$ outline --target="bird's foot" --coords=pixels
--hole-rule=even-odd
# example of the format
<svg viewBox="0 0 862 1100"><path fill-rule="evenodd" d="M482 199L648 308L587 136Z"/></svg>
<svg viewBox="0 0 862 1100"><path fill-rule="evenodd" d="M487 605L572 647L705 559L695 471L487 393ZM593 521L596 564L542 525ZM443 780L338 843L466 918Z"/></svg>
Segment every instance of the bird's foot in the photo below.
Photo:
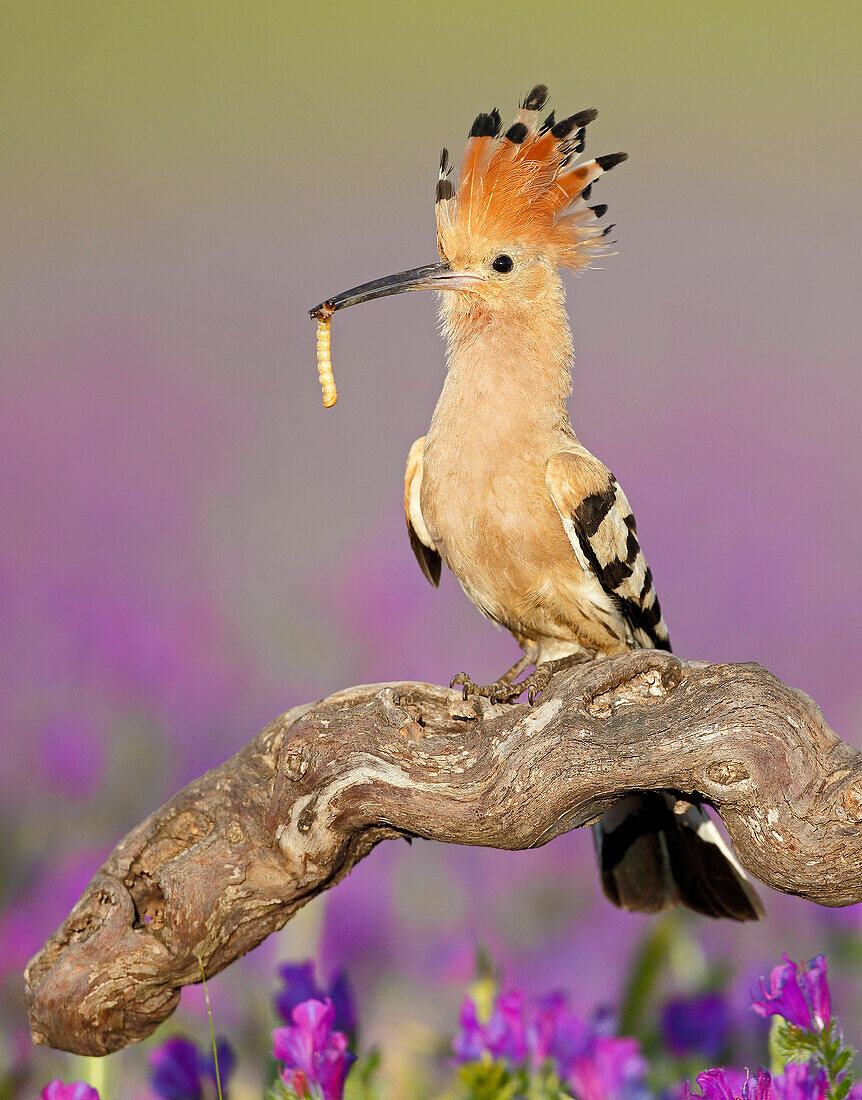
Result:
<svg viewBox="0 0 862 1100"><path fill-rule="evenodd" d="M483 685L476 684L466 673L462 672L454 676L450 684L451 689L457 686L462 686L462 694L465 701L470 695L488 698L491 703L512 702L522 693L523 689L520 685L514 685L508 680L501 678L491 684Z"/></svg>
<svg viewBox="0 0 862 1100"><path fill-rule="evenodd" d="M541 663L532 673L517 683L512 683L506 674L491 685L478 685L465 673L459 673L451 680L450 687L461 686L465 701L471 694L488 698L491 703L513 703L526 691L530 705L535 703L537 697L547 686L552 678L557 672L592 659L596 655L591 651L583 650L573 655Z"/></svg>
<svg viewBox="0 0 862 1100"><path fill-rule="evenodd" d="M556 671L558 665L562 662L552 661L539 664L533 672L516 685L520 694L526 691L529 704L534 705L537 697L547 686Z"/></svg>

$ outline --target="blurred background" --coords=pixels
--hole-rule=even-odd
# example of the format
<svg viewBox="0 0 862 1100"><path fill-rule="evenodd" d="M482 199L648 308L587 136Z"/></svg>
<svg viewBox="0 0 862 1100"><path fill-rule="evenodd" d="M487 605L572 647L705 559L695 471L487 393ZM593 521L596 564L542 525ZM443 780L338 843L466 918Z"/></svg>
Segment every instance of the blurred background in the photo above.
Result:
<svg viewBox="0 0 862 1100"><path fill-rule="evenodd" d="M862 10L857 3L516 2L407 4L191 3L4 3L0 53L2 395L0 399L0 714L0 1059L4 1096L32 1096L51 1075L74 1076L72 1059L28 1045L20 972L120 836L189 780L233 753L279 711L355 682L412 678L446 683L462 667L485 680L515 659L514 642L481 618L448 574L435 593L416 567L404 531L401 498L406 450L428 423L444 374L432 295L392 298L340 315L332 329L338 407L322 409L308 307L358 282L436 259L432 200L441 145L459 155L474 114L498 104L505 120L534 82L548 82L557 112L600 107L587 139L591 154L627 150L632 158L593 192L617 225L618 253L581 277L566 276L577 358L571 418L582 441L614 470L633 504L676 651L689 659L758 661L817 700L835 731L858 746L862 711L862 478L860 472ZM382 1043L393 1096L409 1097L485 948L511 982L535 994L562 985L584 1009L620 1001L634 955L665 925L616 912L602 897L585 832L524 854L387 843L283 931L209 984L216 1025L241 1047L239 1095L261 1094L277 960L318 957L324 973L344 965L355 987L365 1041ZM658 996L694 988L726 972L738 1002L780 955L829 954L839 1008L852 1039L860 1040L860 907L833 912L764 890L769 919L755 928L679 919ZM110 1060L115 1096L142 1096L143 1053L135 1048ZM191 989L168 1026L205 1037L201 992ZM758 1027L742 1016L740 1052Z"/></svg>

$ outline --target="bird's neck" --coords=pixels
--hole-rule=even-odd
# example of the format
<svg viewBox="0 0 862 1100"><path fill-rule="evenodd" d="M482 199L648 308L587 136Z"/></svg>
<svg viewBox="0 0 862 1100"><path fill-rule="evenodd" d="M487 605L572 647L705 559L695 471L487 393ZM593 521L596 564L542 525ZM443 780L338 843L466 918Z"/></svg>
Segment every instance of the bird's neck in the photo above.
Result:
<svg viewBox="0 0 862 1100"><path fill-rule="evenodd" d="M448 373L432 422L432 431L474 431L489 438L538 435L570 427L566 401L571 392L572 338L561 293L559 298L517 312L490 312L472 307L462 299L455 308L445 306L441 311L447 346Z"/></svg>

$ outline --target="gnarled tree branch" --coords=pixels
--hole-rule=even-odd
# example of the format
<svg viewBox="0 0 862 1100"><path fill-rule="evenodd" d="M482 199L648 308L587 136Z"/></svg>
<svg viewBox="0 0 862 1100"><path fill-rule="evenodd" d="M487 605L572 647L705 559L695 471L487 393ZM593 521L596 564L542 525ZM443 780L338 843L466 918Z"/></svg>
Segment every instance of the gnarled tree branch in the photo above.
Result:
<svg viewBox="0 0 862 1100"><path fill-rule="evenodd" d="M635 651L580 666L556 677L537 706L494 706L433 685L409 683L355 687L280 716L232 759L189 785L123 839L96 875L67 920L26 969L27 998L34 1041L83 1054L105 1054L146 1036L177 1007L181 987L218 972L280 927L307 901L337 882L382 839L405 836L510 849L536 847L571 829L594 822L617 798L637 789L672 789L706 798L722 817L742 865L769 886L833 907L862 901L862 754L834 736L814 703L755 664L702 666L656 651Z"/></svg>

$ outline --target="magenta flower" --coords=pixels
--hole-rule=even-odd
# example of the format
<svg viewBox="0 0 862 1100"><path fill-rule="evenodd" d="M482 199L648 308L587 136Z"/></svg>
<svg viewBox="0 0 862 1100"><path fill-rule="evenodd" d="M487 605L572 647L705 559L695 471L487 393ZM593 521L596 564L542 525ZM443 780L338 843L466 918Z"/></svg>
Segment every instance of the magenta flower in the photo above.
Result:
<svg viewBox="0 0 862 1100"><path fill-rule="evenodd" d="M486 1051L492 1058L505 1060L514 1065L520 1065L526 1060L528 1052L524 1016L523 995L516 990L497 996L491 1014L487 1022L480 1021L475 1003L470 997L466 998L459 1013L459 1029L453 1042L453 1050L456 1061L461 1063L478 1060Z"/></svg>
<svg viewBox="0 0 862 1100"><path fill-rule="evenodd" d="M216 1081L215 1062L211 1052L202 1053L193 1042L179 1035L168 1040L149 1054L149 1061L151 1066L150 1083L153 1090L162 1100L201 1100L204 1094L204 1083L206 1079ZM216 1044L219 1069L219 1077L224 1093L235 1064L235 1055L226 1040L219 1038Z"/></svg>
<svg viewBox="0 0 862 1100"><path fill-rule="evenodd" d="M276 1010L285 1023L291 1022L293 1009L305 1000L331 1000L335 1010L334 1028L352 1037L356 1035L357 1024L355 1008L351 989L344 970L337 970L330 981L328 990L317 984L314 973L315 965L312 960L297 964L283 964L278 967L279 976L285 986L273 997Z"/></svg>
<svg viewBox="0 0 862 1100"><path fill-rule="evenodd" d="M717 1058L726 1046L730 1029L730 1016L726 999L720 994L715 993L673 999L665 1005L661 1014L661 1028L666 1046L676 1058L695 1053L701 1054L709 1058Z"/></svg>
<svg viewBox="0 0 862 1100"><path fill-rule="evenodd" d="M783 963L773 969L770 976L770 990L765 989L764 979L759 980L762 999L752 999L752 1009L762 1016L780 1015L790 1023L804 1030L823 1030L831 1022L831 997L826 976L827 964L825 957L820 955L809 961L804 967L795 963L785 953Z"/></svg>
<svg viewBox="0 0 862 1100"><path fill-rule="evenodd" d="M771 1077L767 1071L761 1068L756 1077L729 1068L713 1068L702 1073L696 1078L702 1094L694 1093L686 1084L685 1095L688 1100L713 1100L825 1100L827 1085L826 1073L810 1065L790 1062L786 1066L782 1074Z"/></svg>
<svg viewBox="0 0 862 1100"><path fill-rule="evenodd" d="M273 1051L275 1058L284 1063L281 1073L282 1080L300 1097L320 1097L324 1100L342 1100L345 1077L356 1057L347 1050L347 1036L342 1032L333 1030L335 1011L332 1001L328 998L321 1000L309 999L295 1006L291 1012L292 1023L273 1031Z"/></svg>
<svg viewBox="0 0 862 1100"><path fill-rule="evenodd" d="M65 1084L57 1078L47 1084L40 1095L40 1100L99 1100L98 1091L85 1082L77 1082Z"/></svg>
<svg viewBox="0 0 862 1100"><path fill-rule="evenodd" d="M770 1075L765 1069L760 1068L756 1078L751 1077L746 1071L745 1075L736 1070L728 1068L712 1068L698 1075L696 1080L701 1092L693 1091L687 1082L684 1090L685 1100L777 1100Z"/></svg>

